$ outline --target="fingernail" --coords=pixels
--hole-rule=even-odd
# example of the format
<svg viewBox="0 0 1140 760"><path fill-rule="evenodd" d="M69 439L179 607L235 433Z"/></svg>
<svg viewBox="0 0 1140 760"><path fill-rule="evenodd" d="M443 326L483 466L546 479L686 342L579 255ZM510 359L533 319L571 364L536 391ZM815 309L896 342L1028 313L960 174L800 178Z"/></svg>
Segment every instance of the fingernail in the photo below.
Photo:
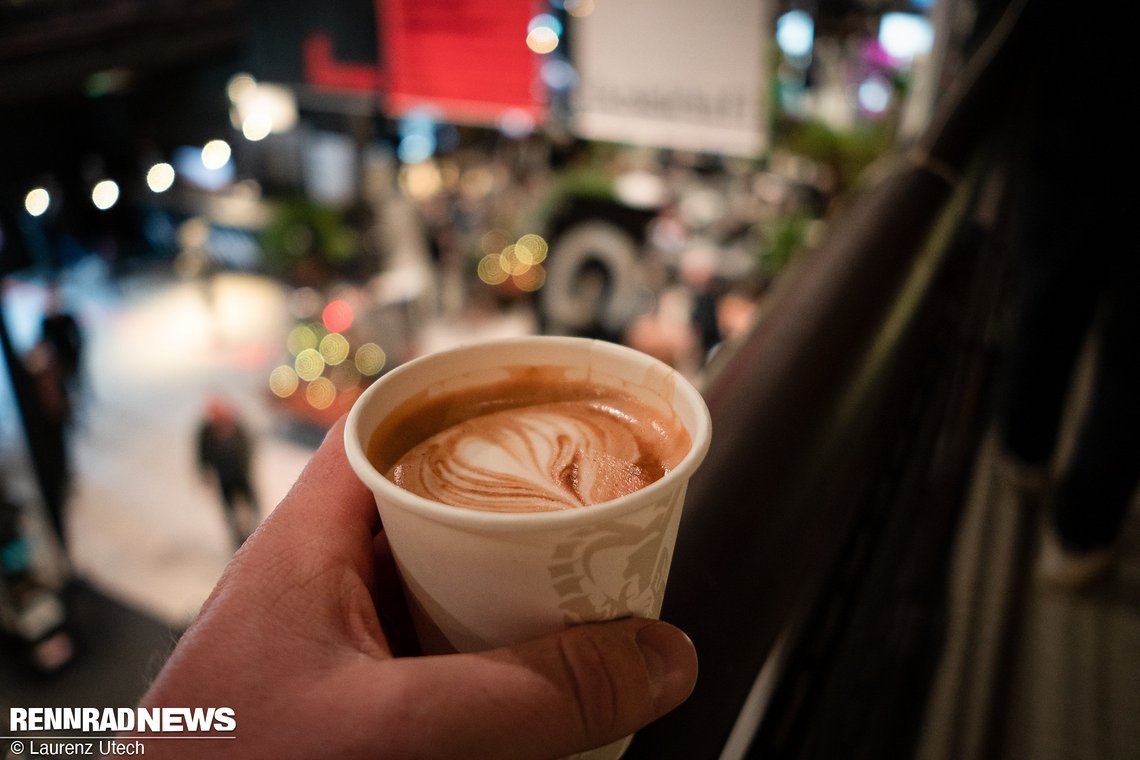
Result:
<svg viewBox="0 0 1140 760"><path fill-rule="evenodd" d="M655 708L662 713L675 707L687 698L695 685L697 673L697 656L692 642L682 631L671 625L661 622L653 622L640 629L636 635L636 641L644 660L650 681L650 686Z"/></svg>

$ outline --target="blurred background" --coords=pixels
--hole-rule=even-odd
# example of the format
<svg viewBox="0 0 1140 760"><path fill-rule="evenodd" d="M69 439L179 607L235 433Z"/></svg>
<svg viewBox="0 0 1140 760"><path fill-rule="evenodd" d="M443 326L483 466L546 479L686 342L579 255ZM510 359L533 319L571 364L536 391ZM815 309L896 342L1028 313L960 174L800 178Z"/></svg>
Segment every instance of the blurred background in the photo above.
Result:
<svg viewBox="0 0 1140 760"><path fill-rule="evenodd" d="M128 706L136 701L244 538L284 495L330 425L382 374L418 356L472 340L543 333L618 341L659 357L692 379L709 399L718 440L691 493L664 614L690 631L702 654L702 684L688 705L637 737L629 757L1136 757L1140 750L1140 566L1135 518L1120 517L1114 566L1091 585L1043 586L1037 576L1050 493L1011 458L1001 437L1016 372L1028 258L1024 220L1081 228L1113 205L1069 204L1116 155L1095 128L1112 122L1122 94L1106 86L1125 47L1107 38L1108 17L1026 11L1028 3L969 0L327 0L86 0L0 0L0 557L0 706ZM1074 333L1055 438L1035 473L1046 484L1080 448L1082 410L1095 406L1099 344ZM1132 487L1140 451L1133 438L1113 439ZM1048 207L1032 191L1053 181L1064 201ZM1075 314L1076 285L1049 313ZM1080 246L1117 248L1086 228ZM1044 121L1056 127L1053 144L1030 135ZM1111 269L1092 260L1065 272ZM1040 157L1063 168L1048 179Z"/></svg>

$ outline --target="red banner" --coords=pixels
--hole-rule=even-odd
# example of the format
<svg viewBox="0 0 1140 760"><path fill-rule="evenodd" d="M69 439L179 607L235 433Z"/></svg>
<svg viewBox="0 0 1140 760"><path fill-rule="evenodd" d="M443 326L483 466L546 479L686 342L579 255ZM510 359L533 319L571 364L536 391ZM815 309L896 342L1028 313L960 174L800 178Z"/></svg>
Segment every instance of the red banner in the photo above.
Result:
<svg viewBox="0 0 1140 760"><path fill-rule="evenodd" d="M386 110L395 117L419 107L435 108L440 119L461 123L493 123L506 111L523 110L538 122L546 113L545 96L539 77L540 57L527 48L528 23L537 10L535 0L377 0L385 89Z"/></svg>

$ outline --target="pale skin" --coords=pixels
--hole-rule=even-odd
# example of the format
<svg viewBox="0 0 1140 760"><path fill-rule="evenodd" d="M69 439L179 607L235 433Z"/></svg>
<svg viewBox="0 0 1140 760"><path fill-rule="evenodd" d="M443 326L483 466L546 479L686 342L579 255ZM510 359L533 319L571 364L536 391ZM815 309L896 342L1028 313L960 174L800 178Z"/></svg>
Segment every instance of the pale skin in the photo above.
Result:
<svg viewBox="0 0 1140 760"><path fill-rule="evenodd" d="M233 741L148 741L148 757L381 758L485 758L529 760L557 758L612 742L633 732L679 705L691 693L697 674L696 654L687 636L667 623L633 619L586 625L512 647L480 653L425 657L393 657L400 639L398 583L371 494L354 475L343 452L343 420L335 426L285 499L237 554L142 701L142 706L233 707L236 724Z"/></svg>

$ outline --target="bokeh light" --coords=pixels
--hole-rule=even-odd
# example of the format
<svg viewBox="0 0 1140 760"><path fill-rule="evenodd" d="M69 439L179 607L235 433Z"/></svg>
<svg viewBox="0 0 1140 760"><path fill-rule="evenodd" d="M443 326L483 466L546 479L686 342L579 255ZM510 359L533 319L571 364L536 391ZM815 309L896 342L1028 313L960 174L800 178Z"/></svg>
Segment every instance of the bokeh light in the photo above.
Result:
<svg viewBox="0 0 1140 760"><path fill-rule="evenodd" d="M260 141L268 137L273 128L273 121L271 116L267 113L259 111L248 115L241 121L241 130L244 137L251 142L255 142Z"/></svg>
<svg viewBox="0 0 1140 760"><path fill-rule="evenodd" d="M277 366L270 374L269 381L269 386L272 393L281 398L286 398L292 395L297 389L299 385L299 378L295 371L292 367L285 365Z"/></svg>
<svg viewBox="0 0 1140 760"><path fill-rule="evenodd" d="M505 247L499 257L499 265L501 269L509 275L513 275L522 274L530 268L530 264L520 258L517 252L517 246L512 244Z"/></svg>
<svg viewBox="0 0 1140 760"><path fill-rule="evenodd" d="M594 0L565 0L564 6L567 13L572 16L580 18L586 17L593 13L595 6Z"/></svg>
<svg viewBox="0 0 1140 760"><path fill-rule="evenodd" d="M315 409L322 410L327 408L332 405L337 396L337 390L332 381L327 378L321 377L313 381L306 387L305 394L306 401Z"/></svg>
<svg viewBox="0 0 1140 760"><path fill-rule="evenodd" d="M929 54L933 47L935 36L933 26L929 20L922 15L899 12L890 12L883 15L880 21L878 40L885 51L895 59L910 60L917 56Z"/></svg>
<svg viewBox="0 0 1140 760"><path fill-rule="evenodd" d="M796 58L808 56L812 52L814 40L814 21L810 14L802 10L792 10L779 17L776 24L776 42L785 55Z"/></svg>
<svg viewBox="0 0 1140 760"><path fill-rule="evenodd" d="M203 147L201 153L201 162L206 169L215 170L220 169L228 163L232 153L231 148L226 141L219 139L208 141Z"/></svg>
<svg viewBox="0 0 1140 760"><path fill-rule="evenodd" d="M227 95L231 102L238 102L251 95L257 90L257 83L255 78L251 75L247 73L237 73L229 81L226 88Z"/></svg>
<svg viewBox="0 0 1140 760"><path fill-rule="evenodd" d="M410 111L399 120L398 127L400 138L397 148L397 155L400 161L406 164L415 164L430 158L437 150L437 114L434 109L421 108Z"/></svg>
<svg viewBox="0 0 1140 760"><path fill-rule="evenodd" d="M351 325L354 318L353 310L345 301L337 299L327 304L322 313L322 321L326 329L334 333L346 331Z"/></svg>
<svg viewBox="0 0 1140 760"><path fill-rule="evenodd" d="M370 342L362 345L355 351L354 363L358 371L363 375L370 376L378 374L383 368L386 362L386 354L379 345Z"/></svg>
<svg viewBox="0 0 1140 760"><path fill-rule="evenodd" d="M401 162L411 164L425 161L433 155L436 149L436 143L433 135L417 134L406 135L400 141L397 148L397 155Z"/></svg>
<svg viewBox="0 0 1140 760"><path fill-rule="evenodd" d="M307 325L300 325L291 330L287 339L287 348L292 355L297 356L303 351L309 349L315 349L318 344L318 338L314 330Z"/></svg>
<svg viewBox="0 0 1140 760"><path fill-rule="evenodd" d="M227 160L222 162L217 168L209 168L203 161L204 148L185 145L174 149L171 161L179 177L190 184L206 190L213 191L221 190L234 180L236 173L236 168L233 162ZM219 152L211 149L211 154Z"/></svg>
<svg viewBox="0 0 1140 760"><path fill-rule="evenodd" d="M34 217L38 217L45 213L50 206L50 194L45 188L37 187L27 193L25 200L25 208L28 214Z"/></svg>
<svg viewBox="0 0 1140 760"><path fill-rule="evenodd" d="M512 282L521 290L527 292L533 292L538 290L545 284L546 274L544 268L538 264L527 268L524 272L519 273L512 276Z"/></svg>
<svg viewBox="0 0 1140 760"><path fill-rule="evenodd" d="M402 167L399 174L399 181L402 189L415 200L423 201L429 199L439 193L443 187L443 177L441 171L434 161L424 161Z"/></svg>
<svg viewBox="0 0 1140 760"><path fill-rule="evenodd" d="M553 52L557 47L559 43L559 38L557 32L549 26L536 26L528 32L526 39L526 43L529 49L538 54L547 54Z"/></svg>
<svg viewBox="0 0 1140 760"><path fill-rule="evenodd" d="M337 332L332 332L322 338L319 345L319 352L329 366L335 366L341 364L348 357L350 350L350 346L348 341L344 336Z"/></svg>
<svg viewBox="0 0 1140 760"><path fill-rule="evenodd" d="M501 264L502 257L501 254L488 254L481 259L477 268L477 274L481 281L490 285L497 285L504 282L509 278L510 274L504 270Z"/></svg>
<svg viewBox="0 0 1140 760"><path fill-rule="evenodd" d="M515 255L518 260L528 265L536 265L545 260L549 247L545 239L534 233L523 235L515 244Z"/></svg>
<svg viewBox="0 0 1140 760"><path fill-rule="evenodd" d="M857 91L858 103L865 111L876 115L884 113L890 106L892 99L892 92L890 83L880 76L872 75L860 84Z"/></svg>
<svg viewBox="0 0 1140 760"><path fill-rule="evenodd" d="M577 70L566 59L552 56L545 60L539 72L543 82L552 90L565 90L574 85L578 78Z"/></svg>
<svg viewBox="0 0 1140 760"><path fill-rule="evenodd" d="M93 187L91 196L93 204L100 210L108 210L116 204L120 194L119 186L112 180L107 179L99 182Z"/></svg>
<svg viewBox="0 0 1140 760"><path fill-rule="evenodd" d="M156 193L161 193L170 189L173 185L176 175L172 164L161 162L153 165L148 171L146 177L146 181L150 190Z"/></svg>
<svg viewBox="0 0 1140 760"><path fill-rule="evenodd" d="M230 82L227 91L232 104L230 111L231 124L242 131L244 137L251 141L259 141L272 134L287 133L295 127L298 119L298 112L295 94L287 87L280 85L260 83L247 74L238 74Z"/></svg>
<svg viewBox="0 0 1140 760"><path fill-rule="evenodd" d="M315 380L322 375L326 364L323 356L318 350L311 348L307 348L298 353L295 360L294 367L297 374L301 379L310 382Z"/></svg>
<svg viewBox="0 0 1140 760"><path fill-rule="evenodd" d="M539 28L549 28L557 35L561 35L562 31L562 24L555 16L545 13L534 16L528 23L528 33Z"/></svg>

